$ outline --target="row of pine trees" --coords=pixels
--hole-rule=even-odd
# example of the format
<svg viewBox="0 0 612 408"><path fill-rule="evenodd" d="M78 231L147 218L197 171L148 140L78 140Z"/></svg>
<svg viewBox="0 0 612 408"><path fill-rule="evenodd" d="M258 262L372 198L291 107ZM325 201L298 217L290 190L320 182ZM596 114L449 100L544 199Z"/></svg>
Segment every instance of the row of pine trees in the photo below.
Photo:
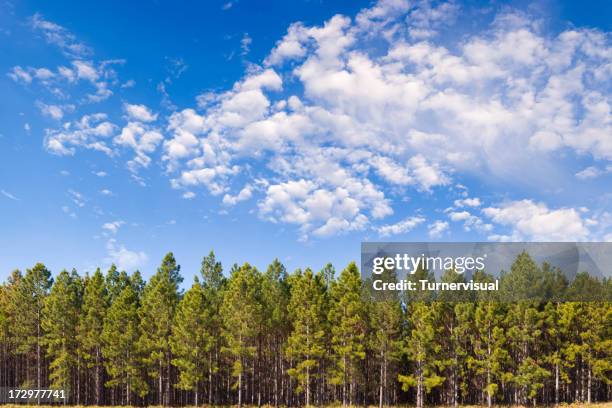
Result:
<svg viewBox="0 0 612 408"><path fill-rule="evenodd" d="M130 275L113 266L105 273L99 270L84 276L64 270L53 279L50 271L40 263L22 273L17 269L0 288L0 387L66 389L69 404L114 405L244 405L305 406L338 403L345 405L389 405L532 404L609 401L612 395L612 309L610 301L584 302L500 302L485 298L466 301L447 299L412 299L389 293L375 298L367 289L354 262L336 275L330 263L318 272L307 269L289 273L277 259L263 272L248 264L232 267L226 278L213 252L203 259L200 274L185 292L179 267L172 253L166 255L156 273L146 283L138 271ZM600 281L582 273L571 283L545 265L539 266L523 252L503 279L510 283L528 277L528 287L547 279L556 295L564 291L609 292L610 280ZM440 278L444 281L462 281L464 277L450 270ZM413 279L435 279L428 271L418 271ZM492 278L480 271L481 279Z"/></svg>

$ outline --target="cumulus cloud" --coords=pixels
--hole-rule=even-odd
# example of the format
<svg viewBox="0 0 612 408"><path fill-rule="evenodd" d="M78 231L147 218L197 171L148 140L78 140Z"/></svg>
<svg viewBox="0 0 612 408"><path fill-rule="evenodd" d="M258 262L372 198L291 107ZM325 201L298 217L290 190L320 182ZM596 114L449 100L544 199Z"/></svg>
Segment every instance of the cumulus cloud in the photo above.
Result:
<svg viewBox="0 0 612 408"><path fill-rule="evenodd" d="M456 222L462 222L464 230L469 232L475 229L481 232L487 232L493 230L493 225L486 223L479 217L470 213L471 212L465 211L447 211L449 217L451 221Z"/></svg>
<svg viewBox="0 0 612 408"><path fill-rule="evenodd" d="M140 104L130 104L124 103L124 109L128 115L129 119L142 122L151 122L157 120L157 114L154 114L147 106Z"/></svg>
<svg viewBox="0 0 612 408"><path fill-rule="evenodd" d="M567 174L558 157L571 154L602 162L576 173L578 179L600 176L612 158L609 79L612 67L610 36L597 30L572 27L556 33L548 32L533 16L507 7L490 8L470 25L454 24L462 11L456 2L383 0L351 17L337 15L319 25L292 24L259 65L249 64L244 75L228 89L201 93L193 105L172 111L165 128L155 126L158 116L144 105L124 104L127 124L119 127L102 116L89 115L46 133L45 146L52 154L73 155L77 148L96 149L112 155L123 147L135 152L127 167L133 172L149 165L162 145L161 161L173 185L187 199L201 187L229 206L251 197L253 191L230 193L238 178L254 187L256 180L267 180L256 205L261 219L295 225L302 236L327 236L361 229L394 213L395 198L425 193L434 194L464 178L485 178L501 184L527 179L542 189L554 186L556 178ZM96 88L89 98L94 101L110 96L113 81L108 66L82 56L55 70L16 66L7 75L24 85L38 81L87 82ZM479 198L464 194L448 215L451 222L461 222L466 230L491 231L491 226L473 212L483 205ZM64 29L37 16L37 27L47 40L67 51L77 41ZM538 237L536 231L516 226L525 223L493 212L506 207L489 207L482 213L499 226L511 228L511 235ZM450 225L439 219L429 227L432 237L440 237ZM247 53L250 37L243 36L243 51ZM185 64L177 64L176 75L180 75ZM565 214L569 209L546 211ZM164 91L169 80L159 84ZM541 236L557 236L555 231Z"/></svg>
<svg viewBox="0 0 612 408"><path fill-rule="evenodd" d="M270 185L267 189L265 197L259 204L259 208L263 217L273 222L282 222L299 225L304 239L311 233L316 236L328 236L343 232L364 229L369 219L360 212L360 202L352 197L346 188L338 188L331 190L320 188L311 181L302 179L289 181L285 183Z"/></svg>
<svg viewBox="0 0 612 408"><path fill-rule="evenodd" d="M222 201L224 205L232 206L242 201L249 200L252 196L252 188L250 185L246 185L243 189L241 189L239 193L235 195L225 194Z"/></svg>
<svg viewBox="0 0 612 408"><path fill-rule="evenodd" d="M109 222L103 224L102 227L103 230L113 234L116 234L121 226L125 224L125 222L120 220Z"/></svg>
<svg viewBox="0 0 612 408"><path fill-rule="evenodd" d="M274 178L258 205L262 218L299 225L301 233L319 231L319 235L362 228L369 220L394 213L388 196L390 185L431 192L466 174L511 180L549 160L551 154L565 147L601 159L611 159L609 97L603 90L612 59L608 37L594 30L569 29L553 36L543 31L529 15L504 8L490 24L462 32L457 43L437 34L451 28L460 8L453 2L409 4L405 1L381 2L360 12L354 19L338 15L317 27L295 22L264 60L263 67L253 67L229 91L203 94L198 99L198 107L177 111L170 120L171 137L164 142L164 160L177 188L201 185L229 199L228 184L247 161L265 167L259 177ZM355 210L334 214L331 222L320 217L306 204L313 194L327 204L352 200ZM462 220L465 228L491 229L478 217L472 214ZM299 83L304 91L294 95L282 92L284 79ZM455 202L456 207L476 208L481 205L480 199L466 197ZM356 185L360 188L348 188L342 183ZM441 220L433 234L444 225Z"/></svg>
<svg viewBox="0 0 612 408"><path fill-rule="evenodd" d="M145 265L148 259L148 257L146 253L142 251L134 251L127 249L124 245L118 244L114 238L112 238L107 241L106 247L107 251L106 263L110 264L114 264L121 270L131 271L139 268Z"/></svg>
<svg viewBox="0 0 612 408"><path fill-rule="evenodd" d="M116 145L132 148L136 156L126 163L131 172L137 172L138 168L147 168L151 161L150 154L154 152L163 139L163 135L155 128L153 128L144 123L138 122L129 122L121 131L121 133L112 140Z"/></svg>
<svg viewBox="0 0 612 408"><path fill-rule="evenodd" d="M109 140L117 126L110 122L106 114L102 113L84 115L79 121L65 122L60 129L47 129L44 144L46 149L53 154L62 155L74 155L77 147L100 151L112 156L112 149L109 145Z"/></svg>
<svg viewBox="0 0 612 408"><path fill-rule="evenodd" d="M437 220L436 221L429 225L428 228L428 233L429 237L433 239L437 239L441 237L449 228L449 223L445 221Z"/></svg>
<svg viewBox="0 0 612 408"><path fill-rule="evenodd" d="M425 218L418 216L411 216L413 217L408 217L394 224L387 224L376 228L376 230L382 237L401 234L408 232L412 230L416 227L424 222Z"/></svg>
<svg viewBox="0 0 612 408"><path fill-rule="evenodd" d="M479 198L475 197L471 198L467 197L463 199L459 199L454 201L454 205L457 207L478 207L482 204Z"/></svg>
<svg viewBox="0 0 612 408"><path fill-rule="evenodd" d="M490 218L493 222L510 228L511 233L507 235L493 235L489 238L495 240L519 240L542 241L581 241L588 238L589 230L579 211L573 208L550 209L543 203L537 203L531 200L508 201L496 207L488 207L483 209L484 215Z"/></svg>

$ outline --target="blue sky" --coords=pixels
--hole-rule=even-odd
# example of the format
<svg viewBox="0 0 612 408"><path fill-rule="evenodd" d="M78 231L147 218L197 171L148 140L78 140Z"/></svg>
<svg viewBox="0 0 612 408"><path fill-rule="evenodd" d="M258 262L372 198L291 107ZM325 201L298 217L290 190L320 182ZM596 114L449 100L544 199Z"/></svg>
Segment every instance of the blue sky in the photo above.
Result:
<svg viewBox="0 0 612 408"><path fill-rule="evenodd" d="M318 270L329 260L339 268L358 258L361 241L591 241L612 240L612 117L610 111L612 83L611 4L600 0L578 6L576 2L310 1L244 1L103 3L4 1L0 3L0 272L4 278L15 268L24 269L42 260L54 271L75 267L83 272L115 263L150 276L166 251L173 250L187 278L197 272L201 257L213 248L226 267L248 261L263 269L276 256L290 268L310 266Z"/></svg>

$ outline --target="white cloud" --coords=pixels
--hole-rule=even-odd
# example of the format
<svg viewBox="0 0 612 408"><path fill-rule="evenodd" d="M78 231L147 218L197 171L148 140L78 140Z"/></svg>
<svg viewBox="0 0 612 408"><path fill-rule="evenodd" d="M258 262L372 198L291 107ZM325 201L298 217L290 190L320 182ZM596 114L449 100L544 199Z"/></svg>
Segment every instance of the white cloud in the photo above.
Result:
<svg viewBox="0 0 612 408"><path fill-rule="evenodd" d="M465 231L472 231L472 229L482 232L488 232L492 230L493 226L490 224L484 223L480 217L474 215L467 211L447 211L449 218L454 222L462 222ZM479 201L477 205L480 205ZM455 200L455 205L457 202Z"/></svg>
<svg viewBox="0 0 612 408"><path fill-rule="evenodd" d="M79 207L84 207L86 202L86 198L83 195L83 194L77 191L70 189L68 191L68 195L73 202L73 203Z"/></svg>
<svg viewBox="0 0 612 408"><path fill-rule="evenodd" d="M12 71L7 74L10 78L16 82L20 82L20 81L25 83L28 84L32 82L32 75L25 70L20 66L17 66L13 67Z"/></svg>
<svg viewBox="0 0 612 408"><path fill-rule="evenodd" d="M128 115L129 119L142 122L151 122L157 120L157 114L153 114L153 113L147 106L140 104L130 104L124 103L124 109Z"/></svg>
<svg viewBox="0 0 612 408"><path fill-rule="evenodd" d="M300 23L294 23L289 28L287 33L283 38L283 39L277 42L275 47L265 61L265 65L274 65L281 64L284 60L289 59L299 58L305 55L306 49L303 44L307 39L308 37L307 29Z"/></svg>
<svg viewBox="0 0 612 408"><path fill-rule="evenodd" d="M111 190L107 189L102 189L101 191L100 189L100 194L106 196L112 196L113 194L113 192Z"/></svg>
<svg viewBox="0 0 612 408"><path fill-rule="evenodd" d="M61 208L63 212L72 218L76 218L77 217L75 212L70 209L70 207L66 206L62 206L62 208Z"/></svg>
<svg viewBox="0 0 612 408"><path fill-rule="evenodd" d="M108 145L108 140L117 127L107 119L107 115L102 113L97 114L85 115L78 121L70 122L65 122L60 129L47 129L44 144L46 149L53 154L62 155L72 155L76 152L76 147L101 151L108 155L112 155L112 150Z"/></svg>
<svg viewBox="0 0 612 408"><path fill-rule="evenodd" d="M413 168L413 172L414 176L424 190L429 191L433 187L441 185L445 185L449 183L448 177L440 170L436 164L430 164L424 156L419 154L410 159L409 163Z"/></svg>
<svg viewBox="0 0 612 408"><path fill-rule="evenodd" d="M250 51L250 46L252 42L252 38L247 34L249 33L244 33L244 34L240 42L241 54L242 56L246 56Z"/></svg>
<svg viewBox="0 0 612 408"><path fill-rule="evenodd" d="M471 216L470 212L465 211L462 211L458 212L450 212L449 214L449 218L453 221L463 221L468 220Z"/></svg>
<svg viewBox="0 0 612 408"><path fill-rule="evenodd" d="M111 143L132 149L136 156L127 163L132 172L151 163L159 145L163 145L162 161L174 187L186 195L204 187L227 204L240 197L229 192L239 176L242 183L255 186L255 179L265 179L264 196L258 203L260 216L271 221L295 224L303 236L323 236L364 228L373 219L381 219L393 213L391 197L408 197L412 191L433 193L465 176L503 185L526 181L541 190L554 187L568 176L560 156L569 154L603 161L612 159L609 83L612 64L610 37L599 30L572 28L551 35L534 17L505 7L472 25L453 24L461 12L456 2L385 0L361 11L353 18L337 15L320 25L292 24L259 66L250 63L244 76L226 90L201 94L194 106L175 110L168 120L167 137L151 124L158 116L143 105L124 105L128 123L121 128L109 122L105 136L92 131L95 125L80 126L75 121L47 134L45 148L57 154L74 154L77 146L115 154ZM64 80L68 82L85 81L95 86L94 100L110 96L112 82L105 66L80 57L67 66L49 72L15 66L8 76L19 82ZM492 227L467 210L460 221L466 229L488 231ZM466 191L461 199L454 202L455 210L481 207L480 198L469 198ZM603 169L593 166L594 170L577 173L576 178L587 177ZM66 34L51 23L45 32ZM244 35L242 46L246 53L250 38ZM432 226L434 236L445 221ZM180 75L182 64L178 64L173 75ZM164 94L168 80L159 84Z"/></svg>
<svg viewBox="0 0 612 408"><path fill-rule="evenodd" d="M360 212L362 203L351 197L348 189L339 187L334 190L319 188L313 182L302 179L284 183L270 185L267 189L265 198L259 204L260 214L265 218L273 222L282 222L299 225L304 240L311 233L316 236L328 236L343 232L364 229L369 219Z"/></svg>
<svg viewBox="0 0 612 408"><path fill-rule="evenodd" d="M578 211L572 208L549 209L545 204L534 202L530 200L509 201L496 207L488 207L483 209L483 213L494 222L503 226L511 227L513 240L518 240L522 239L534 241L582 241L588 238L589 232L585 222ZM498 240L503 236L493 235L491 239Z"/></svg>
<svg viewBox="0 0 612 408"><path fill-rule="evenodd" d="M152 128L143 123L137 122L129 122L122 130L120 134L113 139L114 143L120 146L129 147L133 149L136 155L134 158L127 163L128 167L132 172L136 172L139 167L147 168L151 161L150 154L154 152L163 139L163 135L155 128Z"/></svg>
<svg viewBox="0 0 612 408"><path fill-rule="evenodd" d="M189 200L195 198L196 196L196 194L194 192L188 191L184 193L183 193L182 197L185 199Z"/></svg>
<svg viewBox="0 0 612 408"><path fill-rule="evenodd" d="M385 237L385 236L396 235L411 231L413 229L425 221L425 218L418 216L413 216L404 219L399 222L395 224L389 224L378 227L376 229L380 236Z"/></svg>
<svg viewBox="0 0 612 408"><path fill-rule="evenodd" d="M345 189L360 209L345 220L350 227L355 220L393 213L384 194L390 184L429 192L466 173L513 181L523 174L533 174L545 181L547 172L535 168L550 159L545 152L567 147L599 157L612 157L611 147L604 135L610 134L609 105L606 96L601 93L603 77L595 75L611 63L609 53L592 51L610 49L607 39L596 31L569 30L553 37L543 33L527 16L518 16L509 9L503 10L489 27L463 32L458 42L443 45L438 34L453 24L459 10L455 3L416 3L412 6L402 1L384 1L360 12L354 20L337 15L318 27L294 23L265 59L263 68L253 68L227 92L203 94L198 100L199 112L188 108L174 114L170 120L171 138L164 142L164 158L170 172L180 172L174 183L185 186L204 184L219 194L226 191L233 175L227 170L218 178L219 169L234 168L234 160L249 161L265 166L274 180L259 208L268 219L296 224L303 231L316 231L319 221L304 205L305 198L291 196L281 210L274 194L299 181L312 183L307 195L320 190L333 194L343 188L341 180L357 180L384 203L376 208L355 189ZM283 86L278 72L290 61L292 65L285 76L303 87L299 95L275 95ZM466 197L456 202L456 207L479 207L480 199ZM477 217L464 220L466 227L490 228ZM334 222L326 231L342 229L343 222ZM575 116L582 106L586 122ZM309 157L317 157L321 163L313 164Z"/></svg>
<svg viewBox="0 0 612 408"><path fill-rule="evenodd" d="M239 202L247 200L252 197L252 188L250 185L246 185L238 194L233 196L229 194L225 194L223 198L223 204L230 206L236 205Z"/></svg>
<svg viewBox="0 0 612 408"><path fill-rule="evenodd" d="M612 172L612 165L607 165L606 167L600 168L595 166L591 166L587 167L580 171L575 174L576 178L583 180L593 179Z"/></svg>
<svg viewBox="0 0 612 408"><path fill-rule="evenodd" d="M97 177L105 177L109 174L107 172L103 171L98 171L94 173Z"/></svg>
<svg viewBox="0 0 612 408"><path fill-rule="evenodd" d="M467 198L455 200L453 204L457 207L478 207L482 204L479 198L475 197L471 198L467 197Z"/></svg>
<svg viewBox="0 0 612 408"><path fill-rule="evenodd" d="M0 193L7 198L15 201L19 201L19 200L16 196L9 192L1 188Z"/></svg>
<svg viewBox="0 0 612 408"><path fill-rule="evenodd" d="M436 221L429 225L428 228L428 233L429 237L433 239L437 239L441 237L449 228L449 226L448 222L439 220L436 220Z"/></svg>
<svg viewBox="0 0 612 408"><path fill-rule="evenodd" d="M33 29L42 34L47 42L56 46L65 54L70 57L83 57L92 53L91 49L82 43L77 41L75 36L62 26L44 19L42 15L38 13L31 16L30 23Z"/></svg>
<svg viewBox="0 0 612 408"><path fill-rule="evenodd" d="M116 234L121 226L125 224L125 222L120 220L116 220L118 221L107 222L102 225L102 229L110 233L115 234Z"/></svg>
<svg viewBox="0 0 612 408"><path fill-rule="evenodd" d="M142 251L133 251L128 249L123 245L117 243L115 239L112 238L107 241L106 245L108 257L105 259L106 263L113 263L121 270L131 271L139 268L145 265L148 259L148 257L146 253Z"/></svg>
<svg viewBox="0 0 612 408"><path fill-rule="evenodd" d="M41 111L42 114L51 118L55 120L60 120L63 118L64 114L62 107L57 105L49 105L42 103L38 103L38 106Z"/></svg>

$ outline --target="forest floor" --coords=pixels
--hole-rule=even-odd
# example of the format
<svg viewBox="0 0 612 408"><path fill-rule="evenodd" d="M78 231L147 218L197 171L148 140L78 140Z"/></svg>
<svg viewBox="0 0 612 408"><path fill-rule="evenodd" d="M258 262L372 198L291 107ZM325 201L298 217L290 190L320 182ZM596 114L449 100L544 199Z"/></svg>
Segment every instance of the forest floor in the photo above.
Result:
<svg viewBox="0 0 612 408"><path fill-rule="evenodd" d="M612 408L612 402L601 402L588 404L584 403L564 404L560 404L558 408ZM26 407L47 408L56 408L63 405L37 405L14 404L2 405L7 408L22 408ZM533 406L507 405L494 405L493 408L533 408ZM93 406L71 405L64 405L73 408L81 407L86 408L113 408L110 406L105 406L101 407ZM197 408L225 408L238 407L236 406L214 406L202 405ZM458 408L483 408L483 406L475 405L463 405ZM397 405L389 408L412 408L415 406L405 405ZM343 405L328 405L320 408L341 408ZM428 406L425 408L452 408L442 405L437 406ZM243 405L244 408L255 408L256 406ZM552 405L547 406L543 405L539 405L536 407L555 407ZM268 406L264 405L260 408L273 408L273 406ZM159 406L150 406L147 408L163 408ZM354 406L348 408L364 408L361 406ZM376 406L370 406L367 408L378 408L377 404ZM186 406L183 408L195 408L192 406ZM121 406L121 408L131 408L127 406Z"/></svg>

